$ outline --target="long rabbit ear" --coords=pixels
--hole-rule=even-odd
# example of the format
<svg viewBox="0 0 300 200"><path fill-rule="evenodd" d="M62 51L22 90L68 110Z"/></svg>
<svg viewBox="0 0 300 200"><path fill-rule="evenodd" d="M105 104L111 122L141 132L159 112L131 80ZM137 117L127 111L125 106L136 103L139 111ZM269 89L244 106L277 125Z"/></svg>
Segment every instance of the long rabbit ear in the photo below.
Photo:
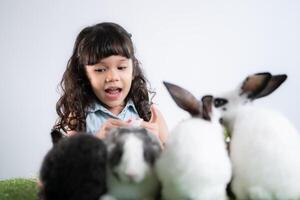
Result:
<svg viewBox="0 0 300 200"><path fill-rule="evenodd" d="M283 74L278 75L272 76L265 88L257 95L256 94L255 99L263 97L268 95L275 91L287 78L287 75Z"/></svg>
<svg viewBox="0 0 300 200"><path fill-rule="evenodd" d="M203 113L203 118L209 121L211 121L212 114L212 110L213 98L211 95L207 95L202 97Z"/></svg>
<svg viewBox="0 0 300 200"><path fill-rule="evenodd" d="M200 102L195 98L193 94L192 94L188 91L174 84L172 84L167 82L163 82L170 94L173 99L178 106L184 110L188 112L193 116L201 116L202 109L200 105Z"/></svg>
<svg viewBox="0 0 300 200"><path fill-rule="evenodd" d="M267 87L268 83L272 76L270 73L266 72L264 73L259 73L252 75L248 76L244 81L241 87L241 91L240 95L242 95L246 94L248 99L253 100Z"/></svg>
<svg viewBox="0 0 300 200"><path fill-rule="evenodd" d="M62 138L63 140L63 137L65 137L62 132L61 132L57 129L53 128L50 133L51 135L52 143L54 144L58 143Z"/></svg>

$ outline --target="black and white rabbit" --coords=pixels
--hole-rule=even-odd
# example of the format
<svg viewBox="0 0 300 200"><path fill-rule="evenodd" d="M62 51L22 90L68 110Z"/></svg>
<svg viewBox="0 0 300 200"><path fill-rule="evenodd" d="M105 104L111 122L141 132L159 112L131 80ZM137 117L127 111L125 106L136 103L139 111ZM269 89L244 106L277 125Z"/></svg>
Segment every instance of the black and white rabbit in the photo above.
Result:
<svg viewBox="0 0 300 200"><path fill-rule="evenodd" d="M107 200L116 199L120 200L124 199L139 200L155 200L159 194L160 186L154 170L154 165L162 150L159 140L155 135L147 131L146 129L135 126L131 127L113 129L107 136L105 140L107 145L108 153L107 176L107 181L108 193L104 196L102 196L101 200Z"/></svg>
<svg viewBox="0 0 300 200"><path fill-rule="evenodd" d="M219 96L216 96L214 101L215 107L221 111L221 117L223 122L228 128L231 133L230 154L233 170L233 178L231 188L237 199L250 199L257 200L261 199L265 200L272 199L300 199L300 135L288 119L275 111L264 109L249 104L256 99L269 95L281 85L286 79L287 75L272 75L269 73L258 73L247 77L237 89Z"/></svg>
<svg viewBox="0 0 300 200"><path fill-rule="evenodd" d="M223 200L227 198L226 193L226 187L231 178L231 166L224 139L224 134L222 126L216 119L220 119L212 109L213 100L212 96L207 96L202 98L202 102L197 100L190 92L176 85L165 82L164 83L172 97L178 106L192 115L192 117L178 124L170 134L164 150L156 164L157 173L162 184L162 198L166 200L196 199L209 200Z"/></svg>

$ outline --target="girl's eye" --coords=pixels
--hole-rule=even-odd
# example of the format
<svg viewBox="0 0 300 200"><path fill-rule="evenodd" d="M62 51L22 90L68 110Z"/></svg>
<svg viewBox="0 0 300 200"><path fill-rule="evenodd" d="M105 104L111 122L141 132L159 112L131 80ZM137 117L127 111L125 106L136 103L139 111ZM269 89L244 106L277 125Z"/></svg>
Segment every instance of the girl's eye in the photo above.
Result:
<svg viewBox="0 0 300 200"><path fill-rule="evenodd" d="M128 67L124 66L119 66L118 69L120 70L124 70Z"/></svg>
<svg viewBox="0 0 300 200"><path fill-rule="evenodd" d="M94 70L97 72L103 72L107 69L103 68L99 68Z"/></svg>

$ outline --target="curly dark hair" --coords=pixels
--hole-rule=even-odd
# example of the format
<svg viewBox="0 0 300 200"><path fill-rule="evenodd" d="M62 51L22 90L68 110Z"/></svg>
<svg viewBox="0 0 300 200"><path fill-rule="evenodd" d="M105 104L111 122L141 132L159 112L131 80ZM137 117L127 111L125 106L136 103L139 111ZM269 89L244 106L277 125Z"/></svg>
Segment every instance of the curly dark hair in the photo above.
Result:
<svg viewBox="0 0 300 200"><path fill-rule="evenodd" d="M85 131L86 127L86 110L93 102L97 101L101 103L94 93L86 74L85 65L93 65L97 63L102 59L114 55L120 55L132 60L133 64L133 78L131 87L125 103L130 99L132 100L138 112L139 116L146 121L150 121L151 115L150 109L151 101L149 98L149 94L153 93L147 86L148 82L144 75L139 62L135 56L131 35L123 28L119 24L105 22L107 23L100 23L83 29L79 34L75 42L73 53L68 62L66 70L63 75L60 85L62 91L62 95L56 105L56 111L59 117L53 129L63 130L65 132L68 130Z"/></svg>
<svg viewBox="0 0 300 200"><path fill-rule="evenodd" d="M98 200L100 196L107 192L106 181L106 166L107 154L106 147L103 141L89 134L78 134L74 136L66 138L60 141L55 145L52 148L46 155L41 166L40 173L41 188L39 189L38 196L40 200Z"/></svg>

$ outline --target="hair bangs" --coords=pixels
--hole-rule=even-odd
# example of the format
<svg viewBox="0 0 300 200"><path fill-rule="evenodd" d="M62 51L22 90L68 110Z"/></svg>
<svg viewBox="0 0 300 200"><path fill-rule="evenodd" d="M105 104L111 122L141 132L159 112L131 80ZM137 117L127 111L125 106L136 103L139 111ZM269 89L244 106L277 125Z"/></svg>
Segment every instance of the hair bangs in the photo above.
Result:
<svg viewBox="0 0 300 200"><path fill-rule="evenodd" d="M130 39L123 36L117 33L110 33L112 34L107 34L105 38L100 34L96 35L95 37L85 38L80 42L78 49L78 55L80 64L87 65L93 65L99 62L104 58L114 55L118 55L123 56L127 58L132 58L133 52L131 41Z"/></svg>

